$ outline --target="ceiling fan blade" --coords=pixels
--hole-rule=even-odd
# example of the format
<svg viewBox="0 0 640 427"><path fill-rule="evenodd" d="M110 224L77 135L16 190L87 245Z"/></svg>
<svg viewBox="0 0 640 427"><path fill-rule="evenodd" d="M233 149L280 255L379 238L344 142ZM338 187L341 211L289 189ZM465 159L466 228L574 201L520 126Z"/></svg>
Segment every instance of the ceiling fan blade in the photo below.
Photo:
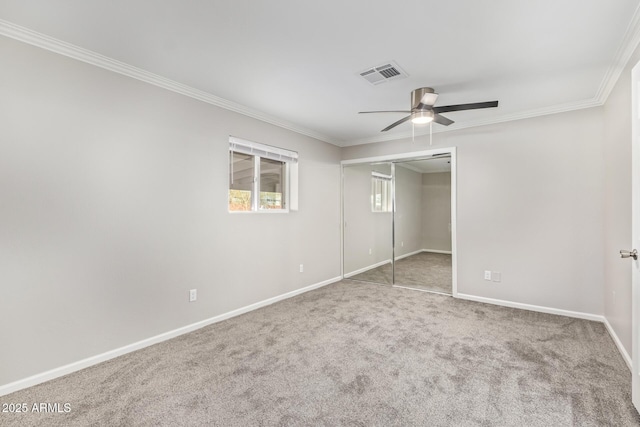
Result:
<svg viewBox="0 0 640 427"><path fill-rule="evenodd" d="M358 114L380 113L411 113L411 111L407 110L387 110L383 111L367 111L359 112Z"/></svg>
<svg viewBox="0 0 640 427"><path fill-rule="evenodd" d="M395 122L382 130L381 132L384 132L389 130L411 119L412 116L410 115L408 116L403 118Z"/></svg>
<svg viewBox="0 0 640 427"><path fill-rule="evenodd" d="M433 110L437 113L449 112L458 111L478 109L487 108L498 107L498 101L492 101L490 102L485 102L464 104L454 105L445 106L433 107Z"/></svg>
<svg viewBox="0 0 640 427"><path fill-rule="evenodd" d="M439 114L434 114L434 122L443 125L448 126L454 123L455 122Z"/></svg>

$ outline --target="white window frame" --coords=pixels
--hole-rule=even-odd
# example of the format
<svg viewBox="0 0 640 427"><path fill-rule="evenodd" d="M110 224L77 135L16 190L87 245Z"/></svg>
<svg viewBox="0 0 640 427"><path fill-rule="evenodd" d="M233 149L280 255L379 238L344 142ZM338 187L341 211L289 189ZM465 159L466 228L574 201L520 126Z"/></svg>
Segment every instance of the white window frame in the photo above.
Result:
<svg viewBox="0 0 640 427"><path fill-rule="evenodd" d="M251 210L243 211L231 211L227 205L228 212L234 214L238 213L242 214L247 213L287 213L298 210L298 196L297 192L298 170L298 152L292 151L231 136L229 138L229 159L235 151L236 152L252 156L254 164L254 173L252 187L252 191ZM260 164L261 157L262 158L284 162L285 169L282 186L284 189L284 209L260 209L260 181L261 177ZM231 180L234 172L229 169L229 176ZM227 163L232 167L233 161Z"/></svg>

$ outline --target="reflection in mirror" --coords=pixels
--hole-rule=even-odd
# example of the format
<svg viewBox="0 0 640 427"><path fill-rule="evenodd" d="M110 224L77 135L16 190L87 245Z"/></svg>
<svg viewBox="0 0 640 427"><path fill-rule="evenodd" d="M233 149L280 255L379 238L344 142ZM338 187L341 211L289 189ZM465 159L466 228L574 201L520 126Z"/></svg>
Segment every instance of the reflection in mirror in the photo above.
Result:
<svg viewBox="0 0 640 427"><path fill-rule="evenodd" d="M451 227L451 170L449 157L434 157L427 159L395 163L396 182L395 243L395 284L412 288L451 294L452 290Z"/></svg>
<svg viewBox="0 0 640 427"><path fill-rule="evenodd" d="M392 243L391 228L392 224L391 201L391 163L386 163L369 164L345 165L343 171L344 207L344 267L345 277L356 280L392 285L391 261L392 253Z"/></svg>

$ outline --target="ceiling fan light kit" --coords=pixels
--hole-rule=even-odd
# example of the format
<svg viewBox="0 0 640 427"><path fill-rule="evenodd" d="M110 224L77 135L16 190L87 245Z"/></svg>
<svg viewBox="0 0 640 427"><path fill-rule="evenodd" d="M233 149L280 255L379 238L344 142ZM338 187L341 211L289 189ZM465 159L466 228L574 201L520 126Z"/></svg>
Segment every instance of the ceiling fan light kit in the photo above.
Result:
<svg viewBox="0 0 640 427"><path fill-rule="evenodd" d="M442 116L440 112L450 112L498 107L498 101L463 104L435 107L434 105L438 97L433 88L428 87L424 87L413 90L411 94L411 110L363 111L358 114L375 113L409 113L409 115L393 123L382 130L383 133L409 120L414 124L425 124L433 122L443 125L448 126L454 123L454 121Z"/></svg>
<svg viewBox="0 0 640 427"><path fill-rule="evenodd" d="M432 110L426 110L424 111L418 111L414 113L412 113L412 120L411 118L412 123L417 124L426 124L432 122L434 119L434 114Z"/></svg>

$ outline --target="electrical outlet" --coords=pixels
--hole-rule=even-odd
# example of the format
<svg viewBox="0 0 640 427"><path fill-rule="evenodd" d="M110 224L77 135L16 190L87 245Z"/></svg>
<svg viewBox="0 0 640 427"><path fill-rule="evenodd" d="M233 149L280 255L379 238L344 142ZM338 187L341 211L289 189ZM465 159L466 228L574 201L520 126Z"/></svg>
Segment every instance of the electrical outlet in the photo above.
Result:
<svg viewBox="0 0 640 427"><path fill-rule="evenodd" d="M300 264L299 268L299 272L302 273L304 272L304 265L302 264Z"/></svg>
<svg viewBox="0 0 640 427"><path fill-rule="evenodd" d="M401 242L401 247L405 246L404 245L404 243L402 240Z"/></svg>
<svg viewBox="0 0 640 427"><path fill-rule="evenodd" d="M489 282L492 278L491 275L491 271L484 271L484 280L489 280Z"/></svg>
<svg viewBox="0 0 640 427"><path fill-rule="evenodd" d="M191 289L189 292L189 301L192 302L196 301L197 299L197 289Z"/></svg>
<svg viewBox="0 0 640 427"><path fill-rule="evenodd" d="M494 271L491 276L492 276L493 283L494 282L501 282L501 272Z"/></svg>
<svg viewBox="0 0 640 427"><path fill-rule="evenodd" d="M373 249L369 248L369 255L372 255L372 250Z"/></svg>

